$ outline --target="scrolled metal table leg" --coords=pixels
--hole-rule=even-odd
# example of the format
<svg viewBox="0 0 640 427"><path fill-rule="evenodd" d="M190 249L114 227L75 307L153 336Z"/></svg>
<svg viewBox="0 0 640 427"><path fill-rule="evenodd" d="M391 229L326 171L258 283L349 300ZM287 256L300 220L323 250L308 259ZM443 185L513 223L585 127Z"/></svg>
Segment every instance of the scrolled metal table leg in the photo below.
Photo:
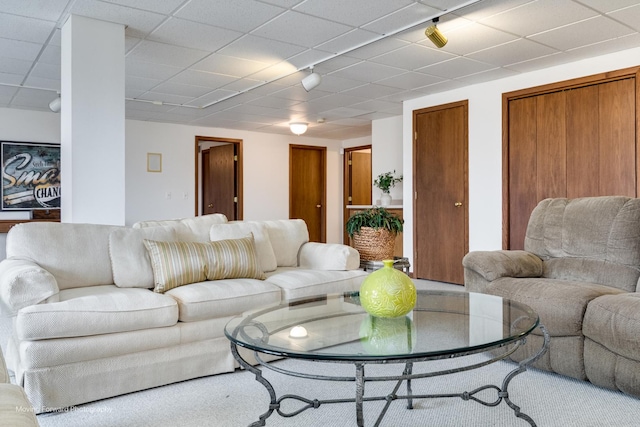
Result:
<svg viewBox="0 0 640 427"><path fill-rule="evenodd" d="M407 362L405 368L405 370L403 374L404 375L410 377L406 380L407 390L407 409L413 409L413 402L412 393L411 380L410 375L411 377L413 364L412 362Z"/></svg>
<svg viewBox="0 0 640 427"><path fill-rule="evenodd" d="M356 421L358 427L363 427L364 425L363 405L364 389L364 363L356 363L356 373L355 377L356 383L356 395L355 399L356 409Z"/></svg>
<svg viewBox="0 0 640 427"><path fill-rule="evenodd" d="M528 422L533 427L537 426L533 419L520 411L520 407L516 405L510 400L508 390L508 385L515 376L527 370L527 367L540 358L548 349L550 338L549 334L544 325L540 324L539 327L542 331L544 340L542 348L534 355L520 362L518 368L515 369L508 374L503 381L502 387L502 391L499 392L499 398L502 398L514 412L516 417L521 418Z"/></svg>
<svg viewBox="0 0 640 427"><path fill-rule="evenodd" d="M269 409L259 417L259 420L249 425L249 427L259 427L267 425L265 420L275 412L273 411L278 409L280 404L278 403L275 391L273 387L262 375L262 371L256 368L244 360L240 355L238 351L236 343L231 342L231 351L233 356L243 368L255 375L255 379L265 387L269 393L270 399Z"/></svg>

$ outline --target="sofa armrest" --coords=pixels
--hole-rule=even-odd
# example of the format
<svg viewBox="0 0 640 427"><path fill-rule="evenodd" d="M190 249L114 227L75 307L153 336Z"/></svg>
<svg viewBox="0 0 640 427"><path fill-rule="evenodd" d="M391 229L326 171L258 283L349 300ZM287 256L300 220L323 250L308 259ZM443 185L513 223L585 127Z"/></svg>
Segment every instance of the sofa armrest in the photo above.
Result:
<svg viewBox="0 0 640 427"><path fill-rule="evenodd" d="M298 256L298 264L299 268L325 270L354 270L359 268L360 258L358 251L349 246L341 244L334 244L307 242L301 246Z"/></svg>
<svg viewBox="0 0 640 427"><path fill-rule="evenodd" d="M57 282L52 274L32 261L19 259L5 259L0 264L0 298L11 314L15 314L22 308L39 303L54 295L58 294L59 290Z"/></svg>
<svg viewBox="0 0 640 427"><path fill-rule="evenodd" d="M533 277L540 277L543 272L543 264L542 259L532 253L520 250L499 250L495 251L476 251L468 253L463 259L463 267L476 273L489 282L502 277L514 277L518 278Z"/></svg>

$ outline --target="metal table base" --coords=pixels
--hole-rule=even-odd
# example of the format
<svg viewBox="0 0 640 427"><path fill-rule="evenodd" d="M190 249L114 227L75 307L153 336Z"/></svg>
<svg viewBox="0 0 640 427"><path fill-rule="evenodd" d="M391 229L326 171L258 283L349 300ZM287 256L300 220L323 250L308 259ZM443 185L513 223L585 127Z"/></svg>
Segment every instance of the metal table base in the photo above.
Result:
<svg viewBox="0 0 640 427"><path fill-rule="evenodd" d="M255 379L266 388L270 396L270 401L267 411L260 416L258 420L248 427L266 426L266 419L276 412L283 417L293 417L311 408L316 409L323 405L339 403L355 403L356 415L356 426L364 427L363 403L373 401L387 401L377 418L374 426L379 426L392 402L399 400L407 400L407 409L413 409L413 400L418 399L447 398L456 397L466 401L474 401L486 406L493 407L498 406L503 400L514 412L515 416L528 422L532 427L536 427L534 420L529 416L521 411L519 406L513 403L508 392L508 386L515 376L526 371L528 367L547 351L550 338L544 325L539 325L544 339L542 348L534 355L520 362L517 367L505 376L500 387L493 385L485 385L470 391L440 394L413 394L412 387L412 380L451 374L476 369L507 358L526 342L526 337L507 346L493 348L503 348L504 352L487 360L452 369L425 373L413 373L413 365L418 362L467 356L492 350L486 348L479 351L464 352L438 357L406 359L388 361L382 360L366 361L303 359L312 362L337 363L352 363L355 367L355 375L343 377L335 376L315 375L283 369L269 364L261 359L257 351L253 353L261 367L286 375L314 380L355 382L355 397L343 399L311 399L296 395L288 394L278 397L271 383L263 377L261 369L252 365L242 358L235 343L231 341L231 351L234 357L243 368L255 375ZM369 377L365 375L365 365L370 364L390 364L399 363L404 364L404 372L398 376L377 376ZM395 385L391 392L384 396L365 397L365 383L373 381L396 381ZM284 412L281 407L281 403L290 398L303 404L300 408L292 412ZM482 400L475 395L485 390L495 390L497 399L491 401ZM398 394L404 382L406 386L406 394Z"/></svg>

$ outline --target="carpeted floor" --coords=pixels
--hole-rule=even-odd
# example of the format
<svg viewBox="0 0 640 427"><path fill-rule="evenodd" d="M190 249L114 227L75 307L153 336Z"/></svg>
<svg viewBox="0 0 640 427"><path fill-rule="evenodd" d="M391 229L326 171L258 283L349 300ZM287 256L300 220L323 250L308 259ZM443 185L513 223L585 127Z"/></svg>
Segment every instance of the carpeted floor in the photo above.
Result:
<svg viewBox="0 0 640 427"><path fill-rule="evenodd" d="M237 372L192 380L75 407L66 412L43 414L37 417L42 427L101 427L114 426L195 427L204 426L227 427L246 426L255 421L268 407L268 394L250 372ZM583 382L536 370L530 370L515 377L508 389L512 400L541 427L588 427L607 426L628 427L640 425L640 400ZM503 402L495 407L487 407L472 401L464 401L458 398L416 400L413 410L407 410L405 400L394 401L380 426L402 427L529 426L526 422L515 417L513 411ZM480 369L451 375L414 381L413 394L436 394L468 391L485 384L501 385L503 377L517 366L509 362L499 362ZM264 375L273 385L279 396L290 393L321 399L354 398L355 383L325 382L294 378L267 371ZM285 418L275 413L266 422L267 426L309 426L338 427L355 425L355 408L353 403L341 403L310 409L293 418ZM353 366L284 360L273 363L283 368L304 370L314 369L338 375L353 375ZM387 395L392 387L393 383L366 383L365 395ZM365 421L367 426L373 425L383 404L379 402L365 403ZM367 366L367 374L379 372L390 375L400 374L403 366L395 365ZM460 363L457 359L416 365L414 372L424 369L434 370L437 365ZM419 283L418 287L447 289L450 285ZM292 411L298 408L299 404L289 401L285 409ZM495 400L497 394L484 392L485 401Z"/></svg>

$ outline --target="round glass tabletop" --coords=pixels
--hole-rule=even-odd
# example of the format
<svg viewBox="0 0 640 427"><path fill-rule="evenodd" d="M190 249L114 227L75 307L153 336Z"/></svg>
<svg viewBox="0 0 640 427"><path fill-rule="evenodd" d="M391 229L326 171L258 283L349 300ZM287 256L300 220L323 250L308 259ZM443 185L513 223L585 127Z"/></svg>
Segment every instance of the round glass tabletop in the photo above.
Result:
<svg viewBox="0 0 640 427"><path fill-rule="evenodd" d="M386 360L416 358L436 358L483 351L516 341L529 334L539 323L538 315L528 306L496 296L476 293L433 291L418 291L417 303L411 313L399 318L380 318L369 315L359 304L359 293L332 294L297 300L290 300L251 311L242 316L232 319L225 327L225 335L236 345L263 353L295 358L324 360Z"/></svg>

